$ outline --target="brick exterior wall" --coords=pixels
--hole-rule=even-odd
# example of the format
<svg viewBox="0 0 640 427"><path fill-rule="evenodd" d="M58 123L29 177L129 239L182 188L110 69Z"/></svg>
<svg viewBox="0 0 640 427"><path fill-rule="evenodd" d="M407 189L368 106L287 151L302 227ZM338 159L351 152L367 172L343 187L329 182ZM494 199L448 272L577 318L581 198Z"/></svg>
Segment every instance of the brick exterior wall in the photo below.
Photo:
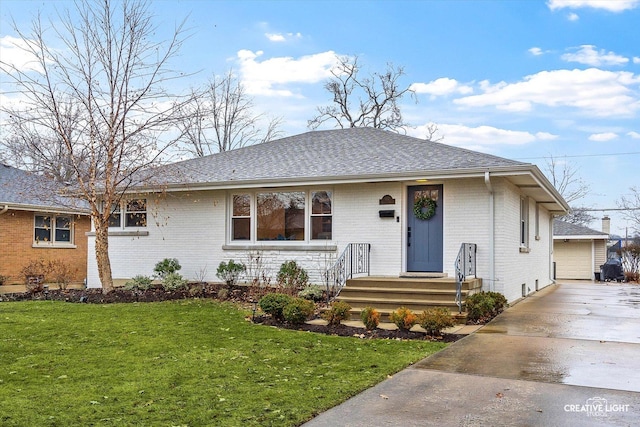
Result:
<svg viewBox="0 0 640 427"><path fill-rule="evenodd" d="M10 276L8 284L23 284L24 280L20 272L23 266L32 260L42 259L46 262L52 260L62 260L70 265L73 272L73 282L82 282L86 276L87 268L87 240L86 233L90 228L90 221L88 216L74 216L74 240L75 248L53 248L42 245L34 248L34 212L28 211L10 210L0 216L0 275Z"/></svg>

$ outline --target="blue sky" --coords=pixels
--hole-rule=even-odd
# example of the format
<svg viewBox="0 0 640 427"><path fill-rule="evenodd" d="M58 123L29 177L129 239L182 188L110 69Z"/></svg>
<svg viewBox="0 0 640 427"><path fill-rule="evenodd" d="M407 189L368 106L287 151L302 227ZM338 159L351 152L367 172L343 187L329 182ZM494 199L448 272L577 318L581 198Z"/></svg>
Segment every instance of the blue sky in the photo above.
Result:
<svg viewBox="0 0 640 427"><path fill-rule="evenodd" d="M544 170L545 156L568 162L591 188L590 195L577 204L599 209L616 208L616 201L633 186L640 186L640 36L640 0L414 1L209 1L166 0L150 2L159 28L158 37L166 37L176 24L186 18L190 34L173 68L198 73L182 83L185 87L202 85L213 73L222 74L233 67L255 100L256 111L282 117L284 133L290 135L307 131L306 121L314 116L315 108L331 101L322 86L337 55L358 55L365 74L384 70L388 62L405 68L401 84L415 88L418 103L407 98L401 107L405 118L413 127L407 133L422 138L426 124L435 123L445 143L537 164ZM10 42L15 35L9 20L25 30L38 9L55 20L54 8L74 7L71 1L26 1L0 0L0 55L4 61L16 54ZM605 213L612 217L612 230L622 235L629 224L616 211L594 212L598 218ZM599 221L592 224L598 230Z"/></svg>

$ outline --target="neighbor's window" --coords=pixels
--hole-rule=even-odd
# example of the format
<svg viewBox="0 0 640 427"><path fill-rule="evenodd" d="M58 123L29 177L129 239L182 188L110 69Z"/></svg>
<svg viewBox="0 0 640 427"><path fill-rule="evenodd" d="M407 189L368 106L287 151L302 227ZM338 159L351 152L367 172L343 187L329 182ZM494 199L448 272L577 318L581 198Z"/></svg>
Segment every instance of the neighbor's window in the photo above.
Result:
<svg viewBox="0 0 640 427"><path fill-rule="evenodd" d="M520 199L520 246L524 247L528 247L529 212L529 199L525 197Z"/></svg>
<svg viewBox="0 0 640 427"><path fill-rule="evenodd" d="M311 193L311 239L316 240L332 240L332 193L328 191L317 191Z"/></svg>
<svg viewBox="0 0 640 427"><path fill-rule="evenodd" d="M118 205L112 205L111 212L109 219L109 227L114 228L146 227L147 223L147 204L146 199L134 199L125 201Z"/></svg>
<svg viewBox="0 0 640 427"><path fill-rule="evenodd" d="M257 240L288 240L295 241L304 240L305 236L305 192L270 192L257 194L256 199L257 225Z"/></svg>
<svg viewBox="0 0 640 427"><path fill-rule="evenodd" d="M72 229L73 221L71 216L65 215L35 215L34 232L34 241L37 243L72 243Z"/></svg>
<svg viewBox="0 0 640 427"><path fill-rule="evenodd" d="M251 194L234 194L232 197L232 240L251 240Z"/></svg>

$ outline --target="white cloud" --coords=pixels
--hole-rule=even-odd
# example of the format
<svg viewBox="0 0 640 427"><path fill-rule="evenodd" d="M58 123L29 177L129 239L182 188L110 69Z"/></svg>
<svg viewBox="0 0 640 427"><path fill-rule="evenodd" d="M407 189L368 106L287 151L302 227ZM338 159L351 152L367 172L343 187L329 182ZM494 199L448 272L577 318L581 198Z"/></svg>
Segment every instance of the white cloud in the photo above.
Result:
<svg viewBox="0 0 640 427"><path fill-rule="evenodd" d="M267 39L273 42L285 42L292 39L298 39L302 38L302 34L298 32L299 33L284 33L286 34L278 33L264 33L267 38Z"/></svg>
<svg viewBox="0 0 640 427"><path fill-rule="evenodd" d="M546 132L537 132L535 135L538 140L553 140L558 138L558 135L556 135Z"/></svg>
<svg viewBox="0 0 640 427"><path fill-rule="evenodd" d="M606 132L604 133L593 134L588 137L589 141L604 142L609 141L618 138L618 134L611 132Z"/></svg>
<svg viewBox="0 0 640 427"><path fill-rule="evenodd" d="M571 107L595 116L632 116L640 107L640 100L635 88L640 82L640 77L628 72L614 72L591 68L584 70L561 70L545 71L525 77L522 81L514 83L499 82L493 85L486 81L480 82L480 88L484 93L460 98L453 101L457 105L470 108L489 107L515 112L524 112L532 110L535 104L553 108L564 107Z"/></svg>
<svg viewBox="0 0 640 427"><path fill-rule="evenodd" d="M282 42L286 40L284 36L282 34L278 34L266 33L265 35L270 41L277 42Z"/></svg>
<svg viewBox="0 0 640 427"><path fill-rule="evenodd" d="M613 12L621 12L627 10L633 9L640 4L640 0L550 0L546 3L551 10L566 8L574 9L581 8L587 8L602 9Z"/></svg>
<svg viewBox="0 0 640 427"><path fill-rule="evenodd" d="M428 83L413 83L410 88L417 93L423 94L429 94L433 97L447 95L455 93L462 94L468 94L473 93L473 88L467 85L460 84L457 80L448 78L439 78Z"/></svg>
<svg viewBox="0 0 640 427"><path fill-rule="evenodd" d="M288 83L316 83L330 77L330 69L336 65L337 61L335 52L329 51L301 57L296 59L291 57L280 57L265 59L261 63L258 59L265 53L262 51L239 50L237 54L240 76L248 94L257 95L296 96L289 89L277 88Z"/></svg>
<svg viewBox="0 0 640 427"><path fill-rule="evenodd" d="M567 16L568 20L574 22L580 20L579 15L578 15L575 13L569 13Z"/></svg>
<svg viewBox="0 0 640 427"><path fill-rule="evenodd" d="M41 72L42 68L38 62L36 57L28 51L30 41L26 42L22 39L10 36L2 36L0 39L0 57L4 63L5 62L19 71L34 71Z"/></svg>
<svg viewBox="0 0 640 427"><path fill-rule="evenodd" d="M539 56L544 54L544 53L541 48L537 47L533 47L529 49L528 52L535 56Z"/></svg>
<svg viewBox="0 0 640 427"><path fill-rule="evenodd" d="M631 131L626 134L626 135L634 139L640 139L640 133L633 131Z"/></svg>
<svg viewBox="0 0 640 427"><path fill-rule="evenodd" d="M437 124L438 131L436 137L442 137L444 143L471 149L478 149L486 151L486 147L500 145L522 145L534 142L540 140L547 140L556 138L557 136L544 132L540 132L533 134L529 132L501 129L486 125L475 127L470 127L458 124ZM408 130L408 134L418 137L423 138L428 134L428 129L429 123L424 125Z"/></svg>
<svg viewBox="0 0 640 427"><path fill-rule="evenodd" d="M635 64L639 64L640 62L640 57L633 57L633 63Z"/></svg>
<svg viewBox="0 0 640 427"><path fill-rule="evenodd" d="M592 66L613 65L623 65L629 62L628 58L618 55L613 52L607 52L603 50L597 51L594 45L583 45L574 53L569 53L562 55L562 59L568 62L576 62Z"/></svg>

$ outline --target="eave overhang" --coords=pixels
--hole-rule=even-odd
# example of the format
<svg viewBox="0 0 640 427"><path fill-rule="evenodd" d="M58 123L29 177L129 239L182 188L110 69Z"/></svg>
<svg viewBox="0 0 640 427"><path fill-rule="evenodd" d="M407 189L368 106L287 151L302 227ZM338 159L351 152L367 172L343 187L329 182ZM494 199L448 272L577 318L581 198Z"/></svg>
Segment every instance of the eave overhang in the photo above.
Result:
<svg viewBox="0 0 640 427"><path fill-rule="evenodd" d="M171 192L221 190L279 187L312 186L380 182L390 182L422 180L428 180L433 181L451 179L478 178L484 179L487 171L491 177L504 177L523 192L522 193L534 200L553 215L563 215L569 212L569 206L563 198L535 165L529 164L516 165L518 166L489 167L428 171L423 170L387 173L352 175L344 175L313 177L303 176L247 179L241 180L224 180L213 182L168 183L164 184L141 185L130 188L125 192L132 194L163 192Z"/></svg>

